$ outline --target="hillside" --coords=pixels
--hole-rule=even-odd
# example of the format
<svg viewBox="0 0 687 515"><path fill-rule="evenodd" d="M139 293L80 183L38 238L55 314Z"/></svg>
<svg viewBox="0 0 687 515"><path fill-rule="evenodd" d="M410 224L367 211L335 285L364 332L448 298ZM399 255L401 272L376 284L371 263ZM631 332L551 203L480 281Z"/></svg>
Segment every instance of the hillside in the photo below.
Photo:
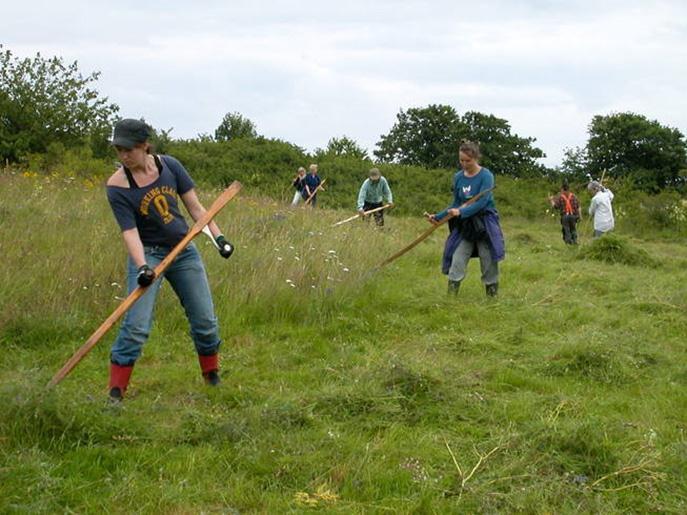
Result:
<svg viewBox="0 0 687 515"><path fill-rule="evenodd" d="M438 265L445 231L440 230L406 256L376 273L372 268L427 228L421 217L390 213L387 231L357 222L332 229L331 224L350 215L350 210L294 210L266 197L241 195L217 217L238 250L228 262L219 258L207 240L199 239L223 333L223 385L213 390L202 384L184 316L170 288L165 287L158 303L154 331L135 370L129 396L119 409L106 403L108 350L116 331L112 331L54 391L45 391L45 383L122 299L125 252L101 187L80 179L0 173L1 289L0 326L0 512L282 513L315 509L346 513L421 512L685 512L687 508L687 368L684 336L687 332L687 249L682 238L641 239L623 234L605 247L590 245L588 224L579 250L564 247L556 219L539 210L524 214L506 204L525 206L529 198L516 181L504 181L500 196L508 255L501 269L501 292L497 301L485 298L474 259L459 298L449 298ZM218 191L205 186L202 197L209 204ZM399 188L399 205L411 193Z"/></svg>

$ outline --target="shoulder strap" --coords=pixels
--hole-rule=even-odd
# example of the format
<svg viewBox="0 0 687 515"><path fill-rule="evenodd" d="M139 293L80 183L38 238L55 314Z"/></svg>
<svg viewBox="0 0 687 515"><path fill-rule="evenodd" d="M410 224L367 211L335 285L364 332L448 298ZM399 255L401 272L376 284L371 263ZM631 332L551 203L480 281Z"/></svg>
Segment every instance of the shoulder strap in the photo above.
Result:
<svg viewBox="0 0 687 515"><path fill-rule="evenodd" d="M565 205L565 214L569 215L573 214L572 199L572 192L567 195L563 193L561 193L561 197L564 201Z"/></svg>
<svg viewBox="0 0 687 515"><path fill-rule="evenodd" d="M156 166L158 170L159 175L161 175L163 168L163 156L156 154L153 155L155 162Z"/></svg>
<svg viewBox="0 0 687 515"><path fill-rule="evenodd" d="M139 187L134 178L130 170L122 164L122 166L128 181L130 188L134 189L138 189ZM155 154L153 156L159 175L161 175L163 167L162 162L159 155Z"/></svg>
<svg viewBox="0 0 687 515"><path fill-rule="evenodd" d="M131 172L127 167L122 165L124 171L131 189L138 189L139 187L135 181Z"/></svg>

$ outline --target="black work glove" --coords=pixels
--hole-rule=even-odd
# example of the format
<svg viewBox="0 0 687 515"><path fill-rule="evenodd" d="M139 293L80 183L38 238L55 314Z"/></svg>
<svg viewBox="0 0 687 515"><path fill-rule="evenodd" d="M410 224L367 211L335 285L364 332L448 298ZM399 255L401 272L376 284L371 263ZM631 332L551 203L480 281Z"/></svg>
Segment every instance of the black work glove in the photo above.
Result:
<svg viewBox="0 0 687 515"><path fill-rule="evenodd" d="M155 279L155 274L154 270L150 268L146 263L138 269L137 280L138 285L142 287L146 287L153 283Z"/></svg>
<svg viewBox="0 0 687 515"><path fill-rule="evenodd" d="M234 251L234 247L231 243L227 241L224 235L218 235L215 240L219 247L218 251L223 258L228 258L232 255Z"/></svg>

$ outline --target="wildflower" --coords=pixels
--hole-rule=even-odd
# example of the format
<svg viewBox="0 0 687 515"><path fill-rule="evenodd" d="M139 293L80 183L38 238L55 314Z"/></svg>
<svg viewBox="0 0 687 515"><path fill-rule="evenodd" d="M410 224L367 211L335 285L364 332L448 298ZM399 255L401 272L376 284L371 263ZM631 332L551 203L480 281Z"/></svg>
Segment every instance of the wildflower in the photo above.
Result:
<svg viewBox="0 0 687 515"><path fill-rule="evenodd" d="M349 268L345 267L341 270L343 270L343 272L348 272L350 271Z"/></svg>
<svg viewBox="0 0 687 515"><path fill-rule="evenodd" d="M315 506L318 504L318 500L316 498L312 497L306 492L297 492L294 497L294 501L299 505L304 506Z"/></svg>
<svg viewBox="0 0 687 515"><path fill-rule="evenodd" d="M405 462L399 464L400 469L408 470L411 474L412 480L417 483L429 480L429 475L423 466L418 458L409 457Z"/></svg>

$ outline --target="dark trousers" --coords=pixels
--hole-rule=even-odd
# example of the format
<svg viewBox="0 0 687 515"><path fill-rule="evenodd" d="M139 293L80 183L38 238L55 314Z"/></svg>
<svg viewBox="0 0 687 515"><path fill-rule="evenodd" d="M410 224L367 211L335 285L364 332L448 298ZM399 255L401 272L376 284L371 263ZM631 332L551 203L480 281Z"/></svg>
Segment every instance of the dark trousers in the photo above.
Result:
<svg viewBox="0 0 687 515"><path fill-rule="evenodd" d="M578 219L576 215L569 214L561 215L561 219L562 233L563 239L566 244L577 244L577 234L576 227Z"/></svg>
<svg viewBox="0 0 687 515"><path fill-rule="evenodd" d="M380 210L372 214L374 218L376 226L380 227L384 227L384 210ZM378 208L383 206L382 202L377 203L373 203L365 202L363 208L364 212L369 210Z"/></svg>

